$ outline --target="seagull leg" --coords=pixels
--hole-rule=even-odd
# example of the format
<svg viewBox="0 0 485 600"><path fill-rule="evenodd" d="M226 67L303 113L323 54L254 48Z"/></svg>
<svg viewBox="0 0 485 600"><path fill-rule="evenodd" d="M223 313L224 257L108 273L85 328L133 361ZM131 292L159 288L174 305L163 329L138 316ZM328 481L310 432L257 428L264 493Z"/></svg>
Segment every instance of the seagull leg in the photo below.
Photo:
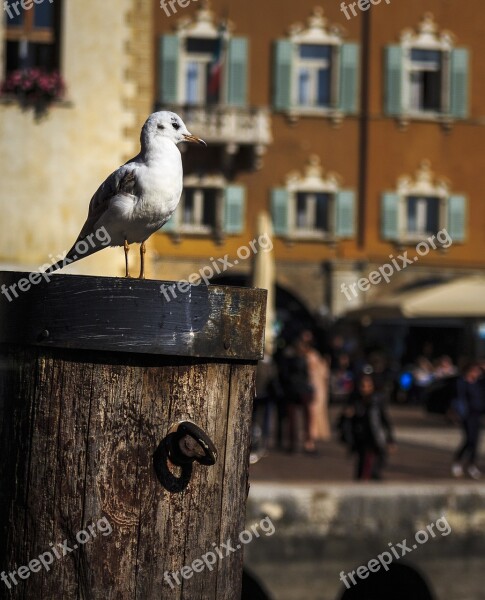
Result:
<svg viewBox="0 0 485 600"><path fill-rule="evenodd" d="M140 246L140 272L139 279L145 279L145 269L144 271L145 263L145 255L146 251L145 242L142 242Z"/></svg>
<svg viewBox="0 0 485 600"><path fill-rule="evenodd" d="M124 242L125 262L125 276L126 278L130 278L128 262L128 254L130 249L127 241L126 238Z"/></svg>

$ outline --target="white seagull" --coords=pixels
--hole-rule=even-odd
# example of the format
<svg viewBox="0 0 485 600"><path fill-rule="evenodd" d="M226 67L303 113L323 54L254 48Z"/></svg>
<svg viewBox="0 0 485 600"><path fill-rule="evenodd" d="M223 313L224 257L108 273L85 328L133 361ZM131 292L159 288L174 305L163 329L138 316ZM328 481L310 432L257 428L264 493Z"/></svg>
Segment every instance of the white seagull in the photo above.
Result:
<svg viewBox="0 0 485 600"><path fill-rule="evenodd" d="M181 142L193 142L207 146L205 142L190 133L180 117L175 113L166 111L152 113L141 128L141 152L115 171L104 181L91 199L87 219L75 243L65 258L47 269L48 273L95 253L107 246L123 246L125 253L125 276L129 278L128 259L129 246L133 243L140 243L140 258L141 262L139 278L145 278L144 267L145 242L153 233L161 228L169 219L179 203L183 187L183 172L181 156L177 144ZM97 231L102 231L105 237L102 244L95 235Z"/></svg>

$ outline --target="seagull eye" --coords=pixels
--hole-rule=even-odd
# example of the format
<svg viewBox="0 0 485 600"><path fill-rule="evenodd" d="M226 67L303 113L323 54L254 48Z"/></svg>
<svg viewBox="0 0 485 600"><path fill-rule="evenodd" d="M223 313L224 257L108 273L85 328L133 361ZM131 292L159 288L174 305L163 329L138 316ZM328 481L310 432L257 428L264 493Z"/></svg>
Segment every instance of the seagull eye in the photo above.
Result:
<svg viewBox="0 0 485 600"><path fill-rule="evenodd" d="M173 127L176 131L180 129L180 125L178 123L174 122L172 124Z"/></svg>

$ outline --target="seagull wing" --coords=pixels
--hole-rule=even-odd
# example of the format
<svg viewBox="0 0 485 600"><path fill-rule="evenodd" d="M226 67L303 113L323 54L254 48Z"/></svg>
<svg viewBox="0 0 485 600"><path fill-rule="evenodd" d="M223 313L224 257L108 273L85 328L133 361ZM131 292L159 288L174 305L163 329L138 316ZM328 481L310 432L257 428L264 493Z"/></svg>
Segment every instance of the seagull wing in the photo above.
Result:
<svg viewBox="0 0 485 600"><path fill-rule="evenodd" d="M129 162L124 165L111 174L101 185L91 199L87 218L76 241L76 243L94 231L96 224L103 215L110 207L111 200L119 194L134 194L137 184L136 169L137 165L133 162Z"/></svg>
<svg viewBox="0 0 485 600"><path fill-rule="evenodd" d="M67 264L70 264L97 252L105 247L104 245L91 245L90 249L82 255L78 256L75 249L78 242L84 239L90 234L96 231L96 225L110 206L113 198L120 194L134 194L137 187L137 163L135 158L119 168L110 175L100 186L90 201L88 216L74 244L63 260L58 262L47 269L45 273L50 273L61 268Z"/></svg>

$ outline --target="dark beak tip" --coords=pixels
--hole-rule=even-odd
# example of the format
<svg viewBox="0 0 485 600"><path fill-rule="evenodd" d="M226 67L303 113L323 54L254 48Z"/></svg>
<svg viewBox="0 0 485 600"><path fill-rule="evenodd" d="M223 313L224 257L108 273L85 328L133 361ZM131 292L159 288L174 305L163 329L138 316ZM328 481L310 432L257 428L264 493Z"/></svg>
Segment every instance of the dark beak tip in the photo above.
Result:
<svg viewBox="0 0 485 600"><path fill-rule="evenodd" d="M207 143L203 140L191 134L184 136L186 141L189 142L196 143L203 146L207 147Z"/></svg>

